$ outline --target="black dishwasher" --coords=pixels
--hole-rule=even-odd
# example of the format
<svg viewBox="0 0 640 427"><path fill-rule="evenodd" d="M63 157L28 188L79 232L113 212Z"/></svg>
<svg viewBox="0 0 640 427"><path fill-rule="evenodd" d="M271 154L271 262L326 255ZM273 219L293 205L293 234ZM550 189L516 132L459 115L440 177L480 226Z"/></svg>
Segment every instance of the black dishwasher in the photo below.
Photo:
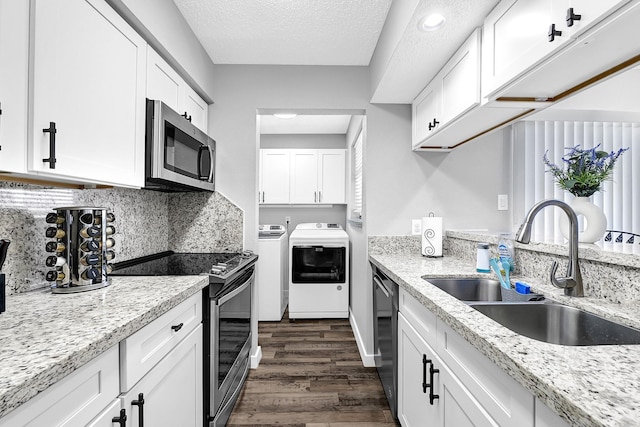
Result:
<svg viewBox="0 0 640 427"><path fill-rule="evenodd" d="M399 296L399 286L391 280L378 268L372 263L373 283L374 330L374 361L389 404L392 415L397 419L397 339Z"/></svg>

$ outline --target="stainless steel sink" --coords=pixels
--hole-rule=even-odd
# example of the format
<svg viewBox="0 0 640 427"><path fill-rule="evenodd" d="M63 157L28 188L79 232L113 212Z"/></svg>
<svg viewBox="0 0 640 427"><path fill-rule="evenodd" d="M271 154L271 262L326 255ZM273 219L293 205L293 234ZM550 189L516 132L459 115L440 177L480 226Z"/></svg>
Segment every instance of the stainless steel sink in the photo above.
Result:
<svg viewBox="0 0 640 427"><path fill-rule="evenodd" d="M590 313L571 307L558 304L544 303L484 304L469 304L475 309L509 329L515 332L533 339L549 343L572 346L640 344L640 331L626 326L615 323Z"/></svg>
<svg viewBox="0 0 640 427"><path fill-rule="evenodd" d="M500 282L494 279L482 278L430 278L425 276L421 277L428 282L462 301L502 301Z"/></svg>

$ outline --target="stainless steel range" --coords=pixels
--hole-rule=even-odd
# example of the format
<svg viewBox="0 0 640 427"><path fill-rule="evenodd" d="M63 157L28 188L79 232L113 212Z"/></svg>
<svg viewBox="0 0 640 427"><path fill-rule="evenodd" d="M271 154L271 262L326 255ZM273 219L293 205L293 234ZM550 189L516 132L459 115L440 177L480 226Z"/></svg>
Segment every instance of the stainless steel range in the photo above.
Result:
<svg viewBox="0 0 640 427"><path fill-rule="evenodd" d="M208 275L210 284L203 292L204 402L204 414L205 426L220 427L226 424L248 373L251 344L251 296L255 273L255 265L258 256L250 252L236 253L174 253L169 251L163 253L115 264L111 276L144 275Z"/></svg>

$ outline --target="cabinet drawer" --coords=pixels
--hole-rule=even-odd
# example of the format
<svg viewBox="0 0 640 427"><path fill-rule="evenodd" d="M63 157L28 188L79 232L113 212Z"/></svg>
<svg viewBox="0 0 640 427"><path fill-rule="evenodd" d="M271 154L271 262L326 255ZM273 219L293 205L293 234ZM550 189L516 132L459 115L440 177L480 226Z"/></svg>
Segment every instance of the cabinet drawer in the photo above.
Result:
<svg viewBox="0 0 640 427"><path fill-rule="evenodd" d="M121 392L126 392L136 383L186 336L202 322L202 297L200 292L186 300L120 343L120 384Z"/></svg>
<svg viewBox="0 0 640 427"><path fill-rule="evenodd" d="M90 422L95 416L112 402L118 394L118 346L113 347L70 374L0 420L0 424L4 427L24 427L55 426L62 427L83 426Z"/></svg>
<svg viewBox="0 0 640 427"><path fill-rule="evenodd" d="M502 426L510 426L533 427L534 396L443 322L439 322L438 327L436 351L455 376L461 381L488 414Z"/></svg>
<svg viewBox="0 0 640 427"><path fill-rule="evenodd" d="M436 315L423 306L419 301L402 288L400 288L399 303L399 310L427 343L435 347L436 339L436 323L437 319Z"/></svg>

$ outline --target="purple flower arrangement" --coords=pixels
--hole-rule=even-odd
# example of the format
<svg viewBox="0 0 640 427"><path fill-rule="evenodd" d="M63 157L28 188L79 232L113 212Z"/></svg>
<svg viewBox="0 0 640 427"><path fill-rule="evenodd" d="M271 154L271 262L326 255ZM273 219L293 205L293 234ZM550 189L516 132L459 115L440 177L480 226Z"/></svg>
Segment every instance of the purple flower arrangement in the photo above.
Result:
<svg viewBox="0 0 640 427"><path fill-rule="evenodd" d="M548 149L543 156L543 161L549 168L548 172L552 173L556 182L561 189L566 190L577 197L588 197L600 190L602 182L610 178L616 161L628 148L624 148L609 153L599 150L600 144L595 147L590 149L581 149L579 144L574 147L566 147L567 153L562 159L564 167L560 167L552 163L548 157Z"/></svg>

